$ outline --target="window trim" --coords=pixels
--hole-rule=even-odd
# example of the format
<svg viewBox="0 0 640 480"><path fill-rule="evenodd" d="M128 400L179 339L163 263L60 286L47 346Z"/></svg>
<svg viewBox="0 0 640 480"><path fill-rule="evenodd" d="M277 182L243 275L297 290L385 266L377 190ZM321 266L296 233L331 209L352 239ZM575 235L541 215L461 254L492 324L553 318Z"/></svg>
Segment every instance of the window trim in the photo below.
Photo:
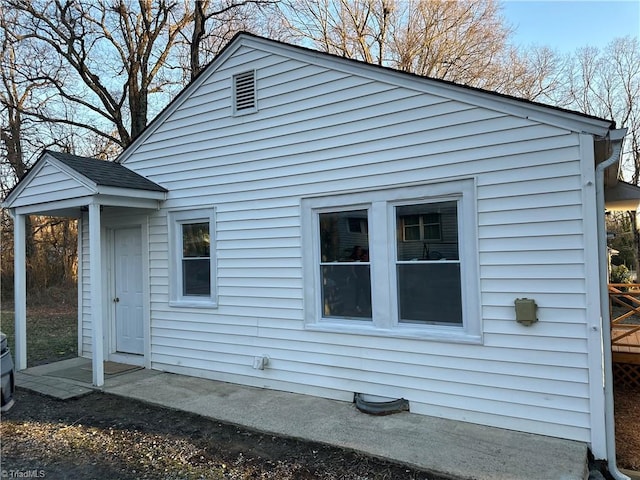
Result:
<svg viewBox="0 0 640 480"><path fill-rule="evenodd" d="M463 343L482 343L478 254L476 193L475 179L461 179L437 183L408 186L388 189L304 198L301 203L302 208L303 260L303 270L305 313L305 328L309 330L341 333L447 341ZM397 239L395 207L401 205L445 201L458 200L458 232L463 318L462 325L443 325L400 323L399 318L397 291L396 256L396 243ZM373 321L358 321L323 317L320 284L319 228L318 215L325 212L369 209L368 225L370 244L371 286Z"/></svg>
<svg viewBox="0 0 640 480"><path fill-rule="evenodd" d="M167 215L168 223L169 274L169 305L173 307L212 308L217 307L217 273L216 250L216 213L214 207L200 209L170 210ZM210 248L210 296L183 295L182 244L182 230L181 225L192 223L204 223L209 222Z"/></svg>

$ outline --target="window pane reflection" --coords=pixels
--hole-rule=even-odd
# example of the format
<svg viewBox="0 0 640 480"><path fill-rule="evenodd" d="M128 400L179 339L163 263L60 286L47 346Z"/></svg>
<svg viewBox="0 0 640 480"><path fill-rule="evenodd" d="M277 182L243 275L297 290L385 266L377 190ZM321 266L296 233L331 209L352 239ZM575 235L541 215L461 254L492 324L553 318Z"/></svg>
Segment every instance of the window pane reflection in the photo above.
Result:
<svg viewBox="0 0 640 480"><path fill-rule="evenodd" d="M459 260L458 243L458 231L457 202L453 201L400 206L396 207L397 239L397 261L405 261L452 260Z"/></svg>
<svg viewBox="0 0 640 480"><path fill-rule="evenodd" d="M372 312L371 303L371 290L368 227L368 210L353 210L352 211L323 213L319 215L320 231L321 276L323 317L337 317L371 319Z"/></svg>
<svg viewBox="0 0 640 480"><path fill-rule="evenodd" d="M210 257L210 246L209 223L205 222L204 223L182 224L183 236L183 257Z"/></svg>
<svg viewBox="0 0 640 480"><path fill-rule="evenodd" d="M183 290L182 294L185 296L209 296L211 292L211 278L210 247L209 222L203 222L201 223L188 223L182 224L182 243L183 257L182 262Z"/></svg>
<svg viewBox="0 0 640 480"><path fill-rule="evenodd" d="M183 271L183 296L206 296L210 295L210 260L208 259L184 259L182 263Z"/></svg>
<svg viewBox="0 0 640 480"><path fill-rule="evenodd" d="M323 317L353 317L371 319L371 312L370 265L332 265L321 267Z"/></svg>
<svg viewBox="0 0 640 480"><path fill-rule="evenodd" d="M398 287L398 295L400 322L411 323L425 323L462 325L462 317L461 288L460 279L460 267L459 263L420 262L422 263L406 263L397 265Z"/></svg>
<svg viewBox="0 0 640 480"><path fill-rule="evenodd" d="M368 257L369 245L367 226L368 210L354 210L345 212L325 213L319 214L320 220L321 262L369 261ZM350 228L357 224L359 228Z"/></svg>

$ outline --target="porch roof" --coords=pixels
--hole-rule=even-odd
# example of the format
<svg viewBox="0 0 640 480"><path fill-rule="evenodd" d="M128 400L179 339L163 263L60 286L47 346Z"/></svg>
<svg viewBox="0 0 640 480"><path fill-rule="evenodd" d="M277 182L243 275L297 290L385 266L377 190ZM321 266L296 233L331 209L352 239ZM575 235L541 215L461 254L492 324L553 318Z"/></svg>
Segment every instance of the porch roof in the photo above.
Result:
<svg viewBox="0 0 640 480"><path fill-rule="evenodd" d="M156 191L167 192L165 188L138 174L118 163L100 160L94 158L78 156L59 152L45 151L79 173L92 180L98 185Z"/></svg>
<svg viewBox="0 0 640 480"><path fill-rule="evenodd" d="M604 193L605 199L605 207L607 210L628 211L633 211L637 210L640 203L640 187L621 181L617 181L614 185L605 187Z"/></svg>
<svg viewBox="0 0 640 480"><path fill-rule="evenodd" d="M140 208L158 208L158 204L166 198L168 190L120 164L92 158L45 150L33 166L10 192L3 203L3 207L11 209L14 213L74 217L79 216L81 207L91 204Z"/></svg>

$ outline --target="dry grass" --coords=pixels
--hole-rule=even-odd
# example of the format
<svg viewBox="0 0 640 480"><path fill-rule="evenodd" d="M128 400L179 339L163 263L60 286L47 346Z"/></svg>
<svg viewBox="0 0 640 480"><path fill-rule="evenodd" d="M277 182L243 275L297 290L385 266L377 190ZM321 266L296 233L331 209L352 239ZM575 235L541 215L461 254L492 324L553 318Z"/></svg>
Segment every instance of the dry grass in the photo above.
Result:
<svg viewBox="0 0 640 480"><path fill-rule="evenodd" d="M63 303L47 306L28 307L27 312L27 363L30 367L76 357L78 340L77 329L77 311L75 306ZM10 349L15 353L15 333L14 314L12 306L5 303L0 314L0 328L7 336Z"/></svg>

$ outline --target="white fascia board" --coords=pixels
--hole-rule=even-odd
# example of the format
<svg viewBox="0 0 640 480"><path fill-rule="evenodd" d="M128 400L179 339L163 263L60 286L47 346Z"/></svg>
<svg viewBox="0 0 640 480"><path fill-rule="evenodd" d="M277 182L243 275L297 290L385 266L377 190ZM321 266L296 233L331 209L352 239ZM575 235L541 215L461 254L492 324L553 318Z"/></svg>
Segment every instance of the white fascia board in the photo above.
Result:
<svg viewBox="0 0 640 480"><path fill-rule="evenodd" d="M72 179L88 189L92 192L96 193L96 184L84 176L75 171L47 153L44 153L42 157L38 160L34 166L19 183L14 190L10 193L2 204L3 208L12 208L12 205L22 192L29 185L42 169L49 165L57 169L61 172L67 175Z"/></svg>
<svg viewBox="0 0 640 480"><path fill-rule="evenodd" d="M160 208L161 199L134 197L103 195L94 195L91 202L99 205L106 206L130 208L151 209L156 210Z"/></svg>
<svg viewBox="0 0 640 480"><path fill-rule="evenodd" d="M167 195L167 192L151 190L136 189L110 186L98 185L96 193L99 195L103 195L113 197L120 197L128 199L142 199L165 200Z"/></svg>
<svg viewBox="0 0 640 480"><path fill-rule="evenodd" d="M28 185L37 174L44 166L44 161L41 165L37 163L31 170L29 170L25 177L23 177L2 203L2 207L8 209L12 208L12 204L21 193Z"/></svg>
<svg viewBox="0 0 640 480"><path fill-rule="evenodd" d="M15 214L36 215L46 215L50 212L58 211L68 209L77 208L88 205L92 203L93 195L87 196L80 197L36 204L22 206L13 208L12 210Z"/></svg>
<svg viewBox="0 0 640 480"><path fill-rule="evenodd" d="M95 194L93 195L42 203L12 208L11 210L13 214L39 215L50 215L54 212L72 209L95 204L107 206L114 206L132 208L151 209L155 210L159 208L160 204L165 198L149 198L130 196ZM162 192L152 192L159 193L165 194Z"/></svg>

